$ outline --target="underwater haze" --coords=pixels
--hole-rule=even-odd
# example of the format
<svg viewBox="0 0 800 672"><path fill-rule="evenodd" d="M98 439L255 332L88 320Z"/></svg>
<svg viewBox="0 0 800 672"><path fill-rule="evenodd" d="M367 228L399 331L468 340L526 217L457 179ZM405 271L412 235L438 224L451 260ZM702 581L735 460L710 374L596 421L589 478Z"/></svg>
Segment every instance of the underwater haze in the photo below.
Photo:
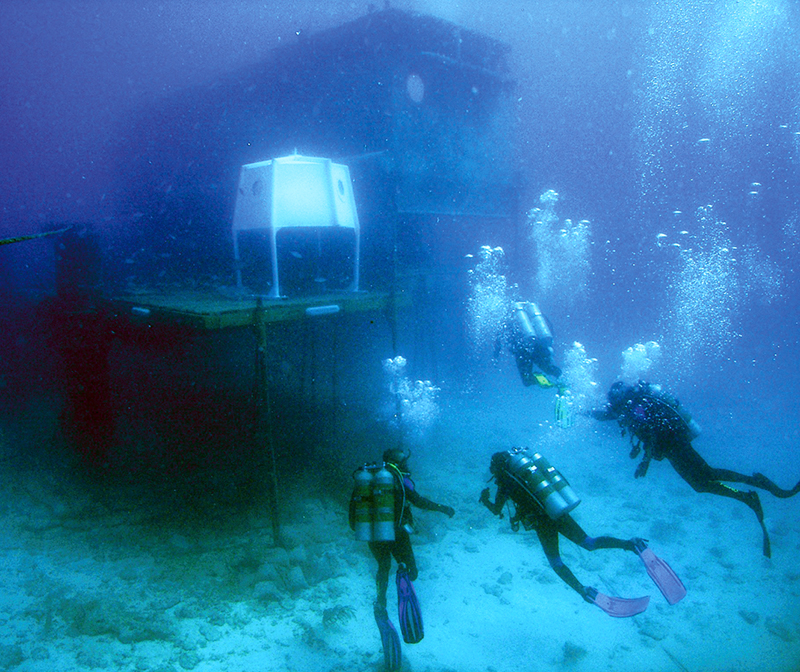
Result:
<svg viewBox="0 0 800 672"><path fill-rule="evenodd" d="M667 389L702 429L691 445L712 467L765 476L790 491L800 479L800 6L790 0L549 1L405 0L365 2L6 0L0 6L0 443L0 605L0 668L24 672L64 670L331 671L386 669L381 631L373 621L377 561L347 524L354 470L398 446L407 447L417 492L456 513L416 509L412 542L420 575L413 583L424 614L425 639L402 647L401 669L409 672L618 671L795 671L800 668L800 499L759 492L772 557L762 553L762 528L742 500L697 491L663 458L638 478L629 433L594 419L613 383L644 380ZM366 308L327 310L353 281L353 231L329 238L284 234L280 262L290 300L269 298L267 238L249 232L242 245L248 290L237 286L231 231L240 165L297 153L348 165L360 224L360 292L349 295ZM582 499L571 515L591 536L644 537L686 585L686 598L668 605L635 553L583 549L562 537L561 556L580 581L612 596L651 597L646 613L614 619L573 592L553 571L534 530L514 530L479 504L493 453L526 445L549 458ZM541 309L560 373L523 386L509 337L513 305L528 300ZM158 303L189 294L210 297L224 315L307 300L323 310L257 329L203 327ZM388 617L399 625L393 565L389 583Z"/></svg>

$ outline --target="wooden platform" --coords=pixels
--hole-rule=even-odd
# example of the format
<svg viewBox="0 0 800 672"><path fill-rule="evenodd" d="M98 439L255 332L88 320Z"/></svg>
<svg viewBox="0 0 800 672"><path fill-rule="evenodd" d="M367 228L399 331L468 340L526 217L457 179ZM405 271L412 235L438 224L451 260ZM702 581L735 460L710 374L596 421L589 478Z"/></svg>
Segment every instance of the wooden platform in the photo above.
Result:
<svg viewBox="0 0 800 672"><path fill-rule="evenodd" d="M228 295L206 291L154 291L121 296L108 300L112 308L120 317L127 317L132 323L181 325L201 330L214 330L253 326L256 319L256 310L264 323L287 322L316 317L317 315L348 314L372 311L390 311L401 305L408 305L410 301L408 295L401 293L395 294L372 292L345 292L311 296L276 299L262 298L260 309L258 297Z"/></svg>

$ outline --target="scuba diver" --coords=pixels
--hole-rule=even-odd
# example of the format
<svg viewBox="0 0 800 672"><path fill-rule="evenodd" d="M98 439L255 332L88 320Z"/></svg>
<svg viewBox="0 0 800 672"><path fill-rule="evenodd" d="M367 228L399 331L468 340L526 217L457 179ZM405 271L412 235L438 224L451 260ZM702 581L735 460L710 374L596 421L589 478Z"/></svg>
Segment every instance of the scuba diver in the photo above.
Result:
<svg viewBox="0 0 800 672"><path fill-rule="evenodd" d="M632 446L630 456L633 460L643 451L643 457L635 472L635 478L645 477L652 460L668 460L676 471L695 491L720 495L741 501L753 510L762 528L763 536L763 555L771 557L771 546L758 493L752 490L744 491L728 486L724 482L741 483L768 491L777 497L788 498L800 492L800 481L790 490L784 490L764 475L757 472L750 476L730 470L711 467L693 448L692 442L700 433L700 427L681 406L679 401L656 385L641 381L634 385L628 385L618 381L613 384L607 396L608 401L604 408L590 412L591 416L602 421L617 420L624 434L629 433Z"/></svg>
<svg viewBox="0 0 800 672"><path fill-rule="evenodd" d="M479 499L494 515L502 516L502 509L509 499L515 504L515 514L510 520L512 530L517 531L521 523L525 530L535 530L550 565L562 580L588 602L597 606L611 616L618 617L634 616L644 611L649 603L649 596L633 599L610 597L589 586L584 586L564 563L559 553L559 535L563 535L572 542L589 551L600 549L619 549L636 553L642 560L650 577L654 581L670 604L674 604L685 596L686 589L667 563L654 555L641 537L625 540L609 536L590 537L569 514L580 502L565 478L539 454L530 452L525 448L513 448L508 451L495 453L491 458L490 471L498 487L494 504L490 500L490 488L484 488Z"/></svg>
<svg viewBox="0 0 800 672"><path fill-rule="evenodd" d="M418 643L424 636L422 616L412 582L418 577L418 571L410 537L413 527L413 518L410 505L426 510L441 512L452 518L456 513L452 507L435 503L418 493L408 467L409 449L395 448L384 451L382 463L363 466L354 473L355 486L350 504L350 527L355 531L357 539L368 541L370 550L379 564L376 577L377 599L374 604L374 614L381 636L386 667L391 670L400 669L401 653L399 639L387 613L387 590L392 557L397 561L396 584L398 596L398 616L405 643Z"/></svg>
<svg viewBox="0 0 800 672"><path fill-rule="evenodd" d="M523 383L526 387L537 384L543 387L552 387L553 383L547 377L558 379L561 375L561 369L554 364L553 337L549 321L542 313L537 304L530 302L513 302L511 313L504 322L502 332L496 343L493 359L497 360L505 340L514 358Z"/></svg>

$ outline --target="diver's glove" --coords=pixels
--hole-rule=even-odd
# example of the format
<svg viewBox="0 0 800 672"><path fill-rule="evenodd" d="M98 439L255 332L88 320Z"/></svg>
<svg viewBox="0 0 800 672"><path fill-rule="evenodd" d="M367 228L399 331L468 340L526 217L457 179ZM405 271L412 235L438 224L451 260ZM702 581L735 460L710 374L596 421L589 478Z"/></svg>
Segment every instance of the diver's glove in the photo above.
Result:
<svg viewBox="0 0 800 672"><path fill-rule="evenodd" d="M640 478L645 476L647 472L649 466L650 460L649 458L643 460L637 467L634 474L635 478Z"/></svg>
<svg viewBox="0 0 800 672"><path fill-rule="evenodd" d="M449 518L451 518L455 515L455 511L452 507L444 505L439 506L439 511L446 514Z"/></svg>
<svg viewBox="0 0 800 672"><path fill-rule="evenodd" d="M490 489L487 487L482 490L479 500L479 502L485 505L488 505L490 501Z"/></svg>

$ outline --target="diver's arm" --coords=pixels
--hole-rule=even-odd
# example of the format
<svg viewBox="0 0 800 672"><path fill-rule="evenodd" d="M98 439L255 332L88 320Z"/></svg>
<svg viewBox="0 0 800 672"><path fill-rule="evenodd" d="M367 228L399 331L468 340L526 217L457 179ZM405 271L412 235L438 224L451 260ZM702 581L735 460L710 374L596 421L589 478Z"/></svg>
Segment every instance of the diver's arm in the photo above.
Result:
<svg viewBox="0 0 800 672"><path fill-rule="evenodd" d="M602 408L589 411L589 415L595 419L602 421L606 421L617 420L619 416L614 412L609 404L607 404Z"/></svg>
<svg viewBox="0 0 800 672"><path fill-rule="evenodd" d="M455 514L455 510L449 506L436 503L429 499L422 496L416 490L408 489L406 491L406 497L409 502L420 509L434 511L444 513L452 518Z"/></svg>
<svg viewBox="0 0 800 672"><path fill-rule="evenodd" d="M479 501L486 506L486 507L491 513L502 517L502 510L508 498L508 494L502 488L498 488L494 504L490 500L490 488L485 488L481 493Z"/></svg>
<svg viewBox="0 0 800 672"><path fill-rule="evenodd" d="M605 406L599 409L594 409L584 412L584 414L597 420L602 421L618 420L618 414L613 411L609 403L605 405Z"/></svg>
<svg viewBox="0 0 800 672"><path fill-rule="evenodd" d="M503 338L504 337L500 336L496 339L492 358L493 362L496 362L500 356L503 344Z"/></svg>
<svg viewBox="0 0 800 672"><path fill-rule="evenodd" d="M640 478L645 476L649 467L652 458L652 454L650 450L645 445L643 459L637 467L634 474L635 478Z"/></svg>

